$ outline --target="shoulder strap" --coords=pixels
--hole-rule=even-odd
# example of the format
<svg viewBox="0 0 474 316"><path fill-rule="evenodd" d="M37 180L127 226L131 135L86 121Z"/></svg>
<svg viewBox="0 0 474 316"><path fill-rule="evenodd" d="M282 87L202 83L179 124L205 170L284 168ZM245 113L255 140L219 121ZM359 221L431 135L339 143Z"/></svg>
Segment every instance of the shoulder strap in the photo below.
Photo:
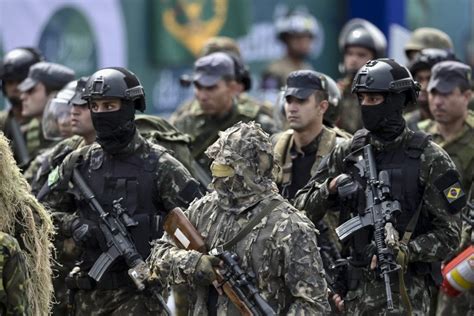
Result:
<svg viewBox="0 0 474 316"><path fill-rule="evenodd" d="M277 176L277 184L285 184L291 182L292 162L291 156L289 152L290 151L292 135L294 130L290 129L288 131L282 132L276 142L274 147L274 151L276 158L280 163L281 169Z"/></svg>
<svg viewBox="0 0 474 316"><path fill-rule="evenodd" d="M416 131L412 136L408 142L407 155L411 158L413 158L418 159L421 155L431 139L430 135L420 131Z"/></svg>
<svg viewBox="0 0 474 316"><path fill-rule="evenodd" d="M246 236L247 236L254 227L261 222L261 220L277 207L279 205L285 201L281 199L274 198L270 200L269 204L266 205L263 210L259 213L242 229L230 240L225 243L222 246L218 246L212 250L211 250L210 254L215 255L223 252L230 249L240 241Z"/></svg>

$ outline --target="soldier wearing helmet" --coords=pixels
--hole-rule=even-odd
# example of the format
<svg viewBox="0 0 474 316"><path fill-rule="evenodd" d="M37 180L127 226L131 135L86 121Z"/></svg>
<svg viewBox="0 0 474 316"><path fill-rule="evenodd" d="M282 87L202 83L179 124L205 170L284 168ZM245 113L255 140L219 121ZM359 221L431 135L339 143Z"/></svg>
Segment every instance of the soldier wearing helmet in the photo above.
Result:
<svg viewBox="0 0 474 316"><path fill-rule="evenodd" d="M336 121L336 125L349 132L353 133L362 127L362 123L357 100L351 91L351 86L355 73L368 61L374 59L386 57L386 39L383 33L374 25L368 21L360 18L355 18L346 23L340 33L339 38L339 49L343 57L343 61L340 65L340 70L344 77L337 82L342 94L342 100L339 109L339 115Z"/></svg>
<svg viewBox="0 0 474 316"><path fill-rule="evenodd" d="M286 54L281 58L271 63L262 74L262 88L266 90L277 90L284 85L289 74L293 71L304 69L313 69L312 65L305 61L311 51L313 41L317 40L317 36L320 31L318 21L311 15L305 12L295 11L279 18L275 22L277 37L286 47Z"/></svg>
<svg viewBox="0 0 474 316"><path fill-rule="evenodd" d="M438 29L429 27L423 27L414 30L410 38L404 47L406 56L410 62L416 57L416 53L426 48L434 48L446 50L452 52L453 50L453 44L451 39L448 34Z"/></svg>
<svg viewBox="0 0 474 316"><path fill-rule="evenodd" d="M162 235L162 220L168 211L177 206L186 208L193 199L200 196L198 184L191 176L184 166L169 154L163 147L148 142L138 132L134 120L136 110L144 111L146 107L144 90L135 74L124 68L114 67L99 70L88 78L82 98L86 100L90 109L92 122L96 132L96 143L80 148L66 156L60 165L49 174L48 185L51 190L45 200L54 210L64 212L58 219L59 232L62 236L71 237L82 252L79 271L66 281L67 286L75 293L75 314L80 315L125 313L129 314L154 315L162 309L149 288L139 292L128 275L128 267L123 258L118 259L104 274L100 280L95 280L89 277L88 272L102 253L108 249L102 232L99 227L100 221L97 213L92 210L82 196L71 196L71 204L65 206L68 195L69 182L74 168L80 173L96 196L99 203L105 210L112 210L114 202L120 201L121 205L134 224L126 227L142 259L146 259L150 252L150 242Z"/></svg>
<svg viewBox="0 0 474 316"><path fill-rule="evenodd" d="M356 73L352 88L358 98L365 128L357 131L353 138L337 145L321 164L316 174L296 196L295 207L304 209L313 221L320 220L328 210L342 210L340 215L348 219L365 213L369 202L365 189L368 184L359 169L357 162L364 158L360 149L369 143L373 150L376 173L386 170L390 179L391 198L400 202L400 211L392 228L393 243L389 247L392 251L400 272L390 273L394 307L393 314L414 314L425 315L429 314L430 298L429 288L434 286L440 275L440 263L457 248L460 240L460 222L458 213L466 202L459 175L453 162L441 148L429 140L429 136L421 132L413 132L406 128L402 113L403 108L410 102L415 102L419 88L407 68L390 59L377 59L369 62ZM372 229L362 228L348 239L342 254L348 261L344 287L336 298L339 308L345 308L348 315L381 314L387 311L387 299L383 279L379 275Z"/></svg>
<svg viewBox="0 0 474 316"><path fill-rule="evenodd" d="M431 75L431 68L436 64L442 61L449 60L457 60L453 53L447 50L435 48L425 48L415 54L414 58L409 65L409 69L415 81L419 82L421 87L416 106L413 104L405 109L405 119L409 128L413 130L418 130L417 124L422 121L432 117L429 110L427 86Z"/></svg>
<svg viewBox="0 0 474 316"><path fill-rule="evenodd" d="M20 92L17 86L27 77L30 66L36 63L44 60L44 58L38 50L28 47L14 49L8 52L0 63L0 84L3 93L10 105L9 109L0 112L0 129L11 142L12 149L16 160L19 165L23 168L28 163L30 159L24 134L20 130L20 126L25 124L30 120L22 115L22 102L20 98Z"/></svg>

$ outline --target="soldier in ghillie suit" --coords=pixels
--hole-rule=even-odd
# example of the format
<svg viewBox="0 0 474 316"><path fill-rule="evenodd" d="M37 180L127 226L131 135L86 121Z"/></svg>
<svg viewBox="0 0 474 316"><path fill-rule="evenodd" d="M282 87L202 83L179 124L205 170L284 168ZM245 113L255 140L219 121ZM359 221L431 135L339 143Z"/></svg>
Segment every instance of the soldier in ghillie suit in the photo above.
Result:
<svg viewBox="0 0 474 316"><path fill-rule="evenodd" d="M456 249L459 243L461 226L459 212L465 203L465 197L455 165L446 153L437 145L429 140L429 136L419 132L415 133L407 129L401 112L408 102L416 102L419 86L412 78L407 68L390 59L379 59L368 62L356 75L352 90L358 97L365 129L359 130L353 138L338 144L322 163L316 174L302 190L298 191L295 201L297 208L305 210L310 218L318 221L328 210L342 208L341 216L346 221L366 212L374 202L367 190L372 183L359 172L359 161L367 161L367 157L361 155L360 149L369 144L373 149L373 156L376 172L385 171L390 183L390 196L400 204L400 211L388 236L393 236L393 244L384 248L388 253L392 251L392 261L400 266L397 273L392 273L388 287L393 293L393 314L404 314L412 312L417 315L427 315L429 311L431 290L440 276L440 263ZM347 258L347 273L345 278L344 305L349 315L381 315L387 313L388 290L380 275L375 254L379 255L381 243L375 244L373 227L363 227L348 238L342 255Z"/></svg>
<svg viewBox="0 0 474 316"><path fill-rule="evenodd" d="M206 154L212 161L211 169L213 177L212 186L214 191L193 202L185 213L190 221L203 237L207 249L219 248L229 241L241 231L250 231L226 249L237 254L246 273L254 273L256 288L277 314L298 315L306 314L311 315L326 314L329 310L327 299L327 287L316 238L317 230L305 215L299 212L278 194L274 178L274 169L275 165L271 143L267 134L255 122L245 123L241 122L221 133L219 139L206 150ZM208 313L222 315L238 315L238 311L226 296L217 297L217 293L209 290L209 286L216 277L212 269L219 264L219 259L210 255L204 255L194 250L190 251L179 249L174 245L167 234L156 242L149 260L151 267L156 273L174 283L189 285L188 298L192 305L190 309L194 315L204 315ZM247 229L244 228L258 215L264 216Z"/></svg>
<svg viewBox="0 0 474 316"><path fill-rule="evenodd" d="M53 290L51 278L51 239L53 232L51 219L43 207L30 192L30 188L16 164L6 138L0 133L0 210L1 216L0 231L15 237L18 241L19 245L25 256L27 278L24 290L27 295L32 315L48 315L49 313Z"/></svg>

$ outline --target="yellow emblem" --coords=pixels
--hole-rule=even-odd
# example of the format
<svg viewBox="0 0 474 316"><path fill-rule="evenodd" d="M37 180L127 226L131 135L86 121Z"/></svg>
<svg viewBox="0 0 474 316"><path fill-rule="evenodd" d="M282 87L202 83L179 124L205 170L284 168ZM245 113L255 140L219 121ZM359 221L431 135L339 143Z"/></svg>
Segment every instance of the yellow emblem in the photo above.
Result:
<svg viewBox="0 0 474 316"><path fill-rule="evenodd" d="M199 54L206 40L211 37L216 36L222 28L226 20L228 8L228 0L213 0L214 6L214 16L207 20L201 20L205 0L177 0L178 6L164 10L163 15L163 21L165 28L191 52L196 56ZM187 21L182 24L178 22L176 12L177 9L182 10L185 16Z"/></svg>
<svg viewBox="0 0 474 316"><path fill-rule="evenodd" d="M453 202L464 195L464 193L462 190L459 182L456 182L449 187L443 191L449 203L451 203Z"/></svg>

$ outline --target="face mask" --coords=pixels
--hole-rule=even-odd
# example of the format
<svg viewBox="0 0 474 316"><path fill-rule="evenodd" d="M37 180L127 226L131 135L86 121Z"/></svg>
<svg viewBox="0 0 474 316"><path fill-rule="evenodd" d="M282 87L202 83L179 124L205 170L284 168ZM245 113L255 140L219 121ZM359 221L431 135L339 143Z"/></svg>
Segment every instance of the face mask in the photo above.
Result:
<svg viewBox="0 0 474 316"><path fill-rule="evenodd" d="M129 144L133 137L136 129L134 121L134 113L135 111L133 106L123 103L121 108L119 110L111 112L91 112L91 117L97 136L97 141L106 152L113 154L115 154L119 152Z"/></svg>
<svg viewBox="0 0 474 316"><path fill-rule="evenodd" d="M393 140L402 133L405 127L405 121L402 115L402 108L405 103L406 96L403 94L388 94L384 102L378 105L366 106L361 105L362 120L365 128L371 132L375 136L383 140L388 141Z"/></svg>

